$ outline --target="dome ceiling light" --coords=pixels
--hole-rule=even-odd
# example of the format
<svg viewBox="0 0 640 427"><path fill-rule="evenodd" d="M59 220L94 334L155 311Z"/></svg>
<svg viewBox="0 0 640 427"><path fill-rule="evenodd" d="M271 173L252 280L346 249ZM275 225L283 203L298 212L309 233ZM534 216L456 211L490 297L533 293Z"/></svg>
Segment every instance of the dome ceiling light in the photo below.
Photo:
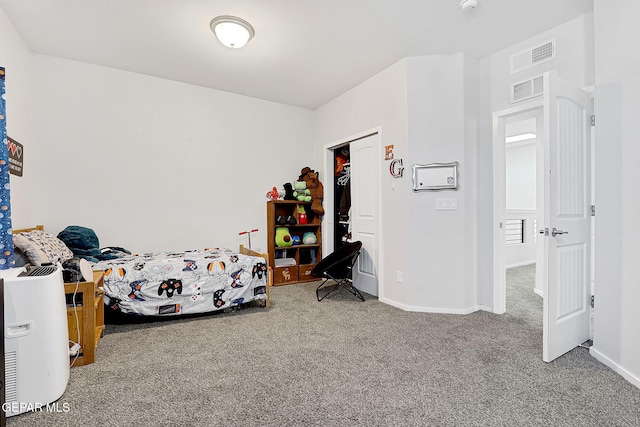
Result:
<svg viewBox="0 0 640 427"><path fill-rule="evenodd" d="M230 48L238 49L242 47L254 36L255 32L252 26L246 21L237 17L231 16L219 16L211 20L210 25L211 29L222 44Z"/></svg>

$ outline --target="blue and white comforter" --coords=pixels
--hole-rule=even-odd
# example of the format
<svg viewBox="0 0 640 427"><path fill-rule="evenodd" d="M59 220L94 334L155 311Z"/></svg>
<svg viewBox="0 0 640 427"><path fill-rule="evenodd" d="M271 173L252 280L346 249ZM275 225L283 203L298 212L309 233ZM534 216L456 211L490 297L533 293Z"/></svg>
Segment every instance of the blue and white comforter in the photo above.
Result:
<svg viewBox="0 0 640 427"><path fill-rule="evenodd" d="M118 259L103 261L93 264L93 270L104 270L105 305L122 313L152 316L166 316L209 312L223 309L256 300L266 300L267 270L265 258L243 255L229 249L217 249L212 249L175 252L165 252L126 256Z"/></svg>

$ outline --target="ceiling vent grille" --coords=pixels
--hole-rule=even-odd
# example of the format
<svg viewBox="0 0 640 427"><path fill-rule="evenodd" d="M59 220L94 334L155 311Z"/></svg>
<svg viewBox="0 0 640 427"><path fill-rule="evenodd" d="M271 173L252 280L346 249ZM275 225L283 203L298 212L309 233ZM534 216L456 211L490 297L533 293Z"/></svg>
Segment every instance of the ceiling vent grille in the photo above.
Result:
<svg viewBox="0 0 640 427"><path fill-rule="evenodd" d="M556 58L556 41L554 39L533 47L519 53L515 54L510 57L510 70L511 74L515 73L539 64L552 60Z"/></svg>
<svg viewBox="0 0 640 427"><path fill-rule="evenodd" d="M511 98L510 102L513 103L538 96L543 94L543 76L541 75L536 77L520 82L511 85Z"/></svg>

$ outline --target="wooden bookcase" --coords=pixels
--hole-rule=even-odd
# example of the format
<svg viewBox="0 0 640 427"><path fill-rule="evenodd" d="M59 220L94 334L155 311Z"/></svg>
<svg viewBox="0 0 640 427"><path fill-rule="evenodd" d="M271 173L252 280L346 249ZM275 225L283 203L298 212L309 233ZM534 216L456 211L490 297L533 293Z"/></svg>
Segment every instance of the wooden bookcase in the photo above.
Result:
<svg viewBox="0 0 640 427"><path fill-rule="evenodd" d="M93 281L65 283L65 293L67 300L67 309L69 340L82 344L79 353L79 357L71 356L71 360L75 360L72 366L79 366L94 363L95 357L95 350L104 330L104 302L103 271L93 271ZM73 303L74 299L75 293L75 308Z"/></svg>
<svg viewBox="0 0 640 427"><path fill-rule="evenodd" d="M322 256L321 251L322 242L321 227L321 217L311 210L311 203L300 202L293 200L267 201L267 230L269 265L274 273L273 285L282 285L314 281L319 280L310 276L310 272ZM288 227L291 236L298 236L301 241L304 233L309 232L314 233L316 240L316 244L301 244L284 247L277 247L275 240L276 231L277 227ZM277 219L281 217L290 217L295 218L295 224L278 224ZM305 209L308 224L300 224L299 208ZM293 265L276 266L276 262L282 262L285 258Z"/></svg>

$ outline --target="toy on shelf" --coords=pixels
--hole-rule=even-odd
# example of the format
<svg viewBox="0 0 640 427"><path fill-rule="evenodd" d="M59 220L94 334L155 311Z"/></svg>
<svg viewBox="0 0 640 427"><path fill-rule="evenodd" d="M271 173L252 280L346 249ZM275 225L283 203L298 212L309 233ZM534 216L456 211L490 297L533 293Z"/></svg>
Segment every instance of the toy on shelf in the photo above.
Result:
<svg viewBox="0 0 640 427"><path fill-rule="evenodd" d="M293 240L288 228L286 227L277 227L275 235L275 242L278 247L288 247L293 245Z"/></svg>
<svg viewBox="0 0 640 427"><path fill-rule="evenodd" d="M306 211L304 207L305 206L298 206L297 211L298 209L298 223L302 225L306 224L308 223Z"/></svg>
<svg viewBox="0 0 640 427"><path fill-rule="evenodd" d="M281 225L293 225L297 224L297 221L295 217L291 215L286 216L284 215L278 215L276 219L276 224Z"/></svg>
<svg viewBox="0 0 640 427"><path fill-rule="evenodd" d="M305 232L303 235L302 239L302 243L306 245L310 245L318 243L315 234L312 232Z"/></svg>
<svg viewBox="0 0 640 427"><path fill-rule="evenodd" d="M285 188L284 200L296 200L296 196L295 198L294 193L293 185L290 183L285 183L284 185L283 183L284 190Z"/></svg>
<svg viewBox="0 0 640 427"><path fill-rule="evenodd" d="M273 189L272 190L266 193L266 197L271 200L280 200L284 197L283 196L281 192L280 194L275 186L271 188Z"/></svg>
<svg viewBox="0 0 640 427"><path fill-rule="evenodd" d="M311 202L311 193L307 186L306 182L302 180L294 181L294 189L293 195L298 201L305 202Z"/></svg>
<svg viewBox="0 0 640 427"><path fill-rule="evenodd" d="M307 190L309 190L310 200L312 203L311 210L318 215L324 215L324 210L322 204L324 193L323 185L319 180L317 172L308 167L304 167L301 171L299 178L299 181L304 181L306 185Z"/></svg>

